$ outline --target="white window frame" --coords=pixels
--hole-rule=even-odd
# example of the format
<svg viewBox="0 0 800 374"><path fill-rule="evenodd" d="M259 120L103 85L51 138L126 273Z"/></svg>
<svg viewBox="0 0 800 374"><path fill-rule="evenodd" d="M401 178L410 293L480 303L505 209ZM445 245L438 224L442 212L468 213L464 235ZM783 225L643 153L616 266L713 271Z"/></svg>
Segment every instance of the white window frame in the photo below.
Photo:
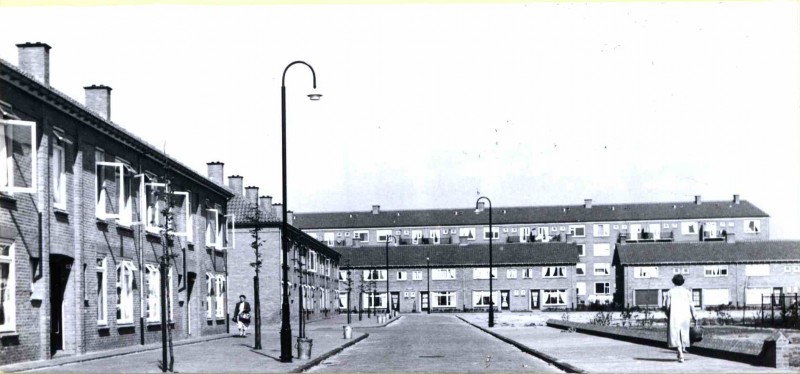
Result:
<svg viewBox="0 0 800 374"><path fill-rule="evenodd" d="M159 233L164 227L165 217L161 214L161 210L165 208L166 201L164 199L167 193L167 187L166 183L146 182L141 185L144 192L141 196L141 212L145 225L146 231L153 233ZM162 198L156 198L158 194Z"/></svg>
<svg viewBox="0 0 800 374"><path fill-rule="evenodd" d="M16 331L16 293L15 270L15 242L4 240L0 242L0 246L4 247L8 249L8 256L0 255L0 263L4 264L8 264L8 269L7 281L4 294L0 300L3 305L5 320L0 326L0 332L11 332Z"/></svg>
<svg viewBox="0 0 800 374"><path fill-rule="evenodd" d="M189 242L193 242L193 218L191 210L191 206L190 193L187 191L174 191L172 195L183 196L183 209L178 209L174 212L175 216L179 214L183 215L183 220L184 224L183 231L178 231L177 223L174 228L173 235L180 237L185 237ZM178 221L177 217L173 217L176 223Z"/></svg>
<svg viewBox="0 0 800 374"><path fill-rule="evenodd" d="M445 308L455 308L457 304L457 293L453 291L431 291L429 299L430 303L430 307ZM439 304L439 297L444 297L448 303L446 304Z"/></svg>
<svg viewBox="0 0 800 374"><path fill-rule="evenodd" d="M95 214L97 218L102 220L111 219L120 219L122 215L122 210L125 205L124 197L125 193L124 183L125 181L125 165L120 162L97 161L95 164L95 189L96 205ZM115 181L117 181L117 175L119 175L119 180L117 202L117 213L111 213L107 212L106 199L107 201L107 190L104 186L100 186L98 182L105 182L106 177L105 172L107 166L115 169Z"/></svg>
<svg viewBox="0 0 800 374"><path fill-rule="evenodd" d="M586 283L584 282L576 282L576 295L586 295Z"/></svg>
<svg viewBox="0 0 800 374"><path fill-rule="evenodd" d="M489 268L487 267L482 267L480 268L473 268L473 279L488 280L489 278ZM493 268L492 267L491 272L492 279L497 279L497 268Z"/></svg>
<svg viewBox="0 0 800 374"><path fill-rule="evenodd" d="M493 225L492 230L492 240L495 240L499 239L500 232L499 227ZM487 226L483 227L483 239L487 241L490 237L489 232L489 228L490 227Z"/></svg>
<svg viewBox="0 0 800 374"><path fill-rule="evenodd" d="M576 276L585 276L586 274L586 263L576 263Z"/></svg>
<svg viewBox="0 0 800 374"><path fill-rule="evenodd" d="M751 234L757 234L761 232L761 228L760 226L761 220L755 219L744 220L743 231L744 233ZM751 224L753 225L751 229Z"/></svg>
<svg viewBox="0 0 800 374"><path fill-rule="evenodd" d="M387 230L383 229L385 230L376 230L376 239L378 243L384 243L389 240L389 236L393 235L392 234L392 230L391 229Z"/></svg>
<svg viewBox="0 0 800 374"><path fill-rule="evenodd" d="M348 308L348 293L346 292L339 292L339 303L338 308L341 310L347 310Z"/></svg>
<svg viewBox="0 0 800 374"><path fill-rule="evenodd" d="M97 260L96 265L96 274L101 276L101 280L98 281L96 298L97 308L97 325L107 325L108 321L108 294L107 290L108 278L108 259L105 258L101 260Z"/></svg>
<svg viewBox="0 0 800 374"><path fill-rule="evenodd" d="M420 244L420 242L423 237L423 231L421 230L411 230L412 245L413 244Z"/></svg>
<svg viewBox="0 0 800 374"><path fill-rule="evenodd" d="M611 244L609 243L594 243L593 246L593 256L600 257L612 256L611 255Z"/></svg>
<svg viewBox="0 0 800 374"><path fill-rule="evenodd" d="M431 280L453 280L457 279L457 274L455 268L437 268L435 269L431 269Z"/></svg>
<svg viewBox="0 0 800 374"><path fill-rule="evenodd" d="M206 219L205 242L205 246L216 249L221 249L220 241L221 243L219 228L219 209L206 209ZM212 239L212 233L213 232L214 236ZM213 216L213 220L209 219Z"/></svg>
<svg viewBox="0 0 800 374"><path fill-rule="evenodd" d="M397 274L397 280L400 281L404 281L408 280L408 275L406 271L398 271Z"/></svg>
<svg viewBox="0 0 800 374"><path fill-rule="evenodd" d="M225 218L225 222L224 227L220 230L223 234L220 239L222 248L224 250L230 250L236 248L235 223L235 214L228 214L223 216Z"/></svg>
<svg viewBox="0 0 800 374"><path fill-rule="evenodd" d="M569 233L573 236L571 237L580 238L585 237L585 225L569 225ZM578 230L582 230L582 234L577 234Z"/></svg>
<svg viewBox="0 0 800 374"><path fill-rule="evenodd" d="M387 276L386 269L375 269L373 270L362 270L362 279L366 281L385 281Z"/></svg>
<svg viewBox="0 0 800 374"><path fill-rule="evenodd" d="M312 250L308 250L307 255L308 253L306 264L306 269L309 273L310 272L316 273L318 270L318 253Z"/></svg>
<svg viewBox="0 0 800 374"><path fill-rule="evenodd" d="M353 238L360 238L361 243L369 243L369 231L367 230L355 230L357 231L353 231Z"/></svg>
<svg viewBox="0 0 800 374"><path fill-rule="evenodd" d="M429 232L429 237L431 240L432 244L436 245L440 244L440 234L438 229L430 229Z"/></svg>
<svg viewBox="0 0 800 374"><path fill-rule="evenodd" d="M728 269L727 265L709 265L704 267L704 277L728 277Z"/></svg>
<svg viewBox="0 0 800 374"><path fill-rule="evenodd" d="M323 235L323 242L328 246L334 246L335 244L335 233L333 232L325 232Z"/></svg>
<svg viewBox="0 0 800 374"><path fill-rule="evenodd" d="M656 266L636 266L632 268L634 273L634 278L659 278L659 268Z"/></svg>
<svg viewBox="0 0 800 374"><path fill-rule="evenodd" d="M519 230L519 234L520 242L527 242L530 235L531 230L530 227L520 227Z"/></svg>
<svg viewBox="0 0 800 374"><path fill-rule="evenodd" d="M609 295L613 293L613 290L610 282L595 282L594 285L594 293L598 295ZM603 284L604 292L597 292L597 285L599 284Z"/></svg>
<svg viewBox="0 0 800 374"><path fill-rule="evenodd" d="M596 237L609 237L610 235L610 224L594 224L593 227L593 236Z"/></svg>
<svg viewBox="0 0 800 374"><path fill-rule="evenodd" d="M225 299L227 291L225 276L222 274L217 274L215 277L214 288L215 286L215 318L220 319L225 318Z"/></svg>
<svg viewBox="0 0 800 374"><path fill-rule="evenodd" d="M542 242L548 242L550 241L549 232L549 227L544 226L542 227L538 227L536 228L537 238L540 237Z"/></svg>
<svg viewBox="0 0 800 374"><path fill-rule="evenodd" d="M119 263L116 268L117 276L116 283L116 287L120 288L119 295L117 298L117 307L119 311L119 318L117 318L117 324L133 324L134 304L133 283L135 280L135 274L138 270L132 262L127 260L124 260ZM127 282L122 281L128 273Z"/></svg>
<svg viewBox="0 0 800 374"><path fill-rule="evenodd" d="M160 322L160 314L161 280L159 265L145 264L145 276L147 284L145 317L147 322Z"/></svg>
<svg viewBox="0 0 800 374"><path fill-rule="evenodd" d="M365 309L383 309L388 307L386 292L369 292L362 294L362 303ZM376 305L375 301L379 301L381 305Z"/></svg>
<svg viewBox="0 0 800 374"><path fill-rule="evenodd" d="M753 276L757 277L764 276L769 276L771 271L770 270L770 264L745 264L745 276Z"/></svg>
<svg viewBox="0 0 800 374"><path fill-rule="evenodd" d="M542 266L542 278L566 278L566 266Z"/></svg>
<svg viewBox="0 0 800 374"><path fill-rule="evenodd" d="M216 276L212 273L206 273L206 286L207 290L206 299L206 320L212 320L214 316L215 312L212 308L212 299L216 300L215 290Z"/></svg>
<svg viewBox="0 0 800 374"><path fill-rule="evenodd" d="M681 222L681 234L684 235L698 235L699 228L699 224L696 222Z"/></svg>
<svg viewBox="0 0 800 374"><path fill-rule="evenodd" d="M532 279L533 277L534 272L534 268L524 268L522 271L522 278L525 279Z"/></svg>
<svg viewBox="0 0 800 374"><path fill-rule="evenodd" d="M66 150L65 141L54 138L53 141L53 153L51 161L53 186L53 204L55 209L66 210L67 208L67 189L66 166L66 159L67 155Z"/></svg>
<svg viewBox="0 0 800 374"><path fill-rule="evenodd" d="M579 257L584 257L586 254L586 244L582 243L578 243L580 244L576 244L580 250L579 251Z"/></svg>
<svg viewBox="0 0 800 374"><path fill-rule="evenodd" d="M486 302L489 297L489 291L487 290L482 291L474 290L472 292L472 307L484 307L488 308L490 306ZM493 291L491 295L491 300L493 304L496 307L500 305L500 291Z"/></svg>
<svg viewBox="0 0 800 374"><path fill-rule="evenodd" d="M28 193L35 194L38 188L37 177L38 152L36 148L36 123L31 121L11 120L4 120L0 119L0 191L11 194L18 193ZM15 183L15 166L13 154L14 130L16 126L26 127L30 127L31 151L31 164L30 187L18 186Z"/></svg>
<svg viewBox="0 0 800 374"><path fill-rule="evenodd" d="M568 305L568 295L566 289L548 289L544 290L541 290L541 306L551 306ZM552 301L551 297L555 297L555 302Z"/></svg>
<svg viewBox="0 0 800 374"><path fill-rule="evenodd" d="M593 271L593 275L597 276L601 276L610 275L611 273L611 264L609 263L594 263Z"/></svg>
<svg viewBox="0 0 800 374"><path fill-rule="evenodd" d="M422 271L412 271L412 280L422 280Z"/></svg>
<svg viewBox="0 0 800 374"><path fill-rule="evenodd" d="M506 278L509 279L517 279L517 269L507 269L506 274Z"/></svg>
<svg viewBox="0 0 800 374"><path fill-rule="evenodd" d="M460 228L459 231L459 237L464 237L469 241L476 240L476 229L473 227L466 227L464 228Z"/></svg>

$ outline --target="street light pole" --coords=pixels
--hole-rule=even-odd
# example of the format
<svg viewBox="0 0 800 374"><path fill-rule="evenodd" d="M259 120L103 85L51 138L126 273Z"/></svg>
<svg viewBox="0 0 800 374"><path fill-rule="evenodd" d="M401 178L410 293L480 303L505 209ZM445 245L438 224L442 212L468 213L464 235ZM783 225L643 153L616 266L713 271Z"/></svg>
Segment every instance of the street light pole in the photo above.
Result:
<svg viewBox="0 0 800 374"><path fill-rule="evenodd" d="M427 279L427 314L430 314L431 310L431 303L430 280L430 257L426 257Z"/></svg>
<svg viewBox="0 0 800 374"><path fill-rule="evenodd" d="M387 300L387 316L391 315L390 307L392 306L392 302L389 283L389 253L388 249L390 237L392 239L397 239L392 235L387 235L386 240L385 250L386 262L386 278Z"/></svg>
<svg viewBox="0 0 800 374"><path fill-rule="evenodd" d="M489 316L488 327L494 327L494 311L493 288L493 281L492 270L493 265L492 252L492 243L494 235L492 225L492 205L491 201L488 197L482 196L476 200L476 212L480 211L479 210L479 204L480 200L484 199L488 202L489 206L489 275Z"/></svg>
<svg viewBox="0 0 800 374"><path fill-rule="evenodd" d="M291 341L292 337L290 322L289 293L288 288L288 250L289 250L287 213L288 209L287 186L287 163L286 130L286 96L285 79L286 73L290 67L296 64L302 64L306 66L311 70L313 81L313 88L316 89L316 77L313 68L308 64L302 61L295 61L286 66L282 76L281 97L282 125L282 199L283 206L282 213L281 235L282 239L282 257L283 261L282 274L282 296L281 315L282 319L280 336L281 340L281 349L280 362L292 362L292 345ZM320 100L321 94L311 94L307 96L312 100Z"/></svg>

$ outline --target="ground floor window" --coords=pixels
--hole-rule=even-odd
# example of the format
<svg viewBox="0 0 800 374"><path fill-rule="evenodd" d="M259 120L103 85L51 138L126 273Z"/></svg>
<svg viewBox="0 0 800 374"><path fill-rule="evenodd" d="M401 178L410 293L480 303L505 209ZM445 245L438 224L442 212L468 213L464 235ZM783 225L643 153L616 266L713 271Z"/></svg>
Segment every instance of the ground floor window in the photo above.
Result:
<svg viewBox="0 0 800 374"><path fill-rule="evenodd" d="M16 307L14 269L14 245L12 242L4 241L0 243L0 331L15 331L15 315Z"/></svg>
<svg viewBox="0 0 800 374"><path fill-rule="evenodd" d="M772 288L745 288L745 303L748 305L761 305L763 300L767 303L772 302L768 300L762 296L768 296L772 294Z"/></svg>
<svg viewBox="0 0 800 374"><path fill-rule="evenodd" d="M155 265L146 264L145 267L147 285L146 306L146 315L147 321L152 322L160 321L160 305L161 285L160 272L159 268Z"/></svg>
<svg viewBox="0 0 800 374"><path fill-rule="evenodd" d="M348 307L348 294L345 292L340 292L339 294L338 301L339 299L338 308L341 309L347 309Z"/></svg>
<svg viewBox="0 0 800 374"><path fill-rule="evenodd" d="M725 288L726 289L703 289L703 305L707 306L716 305L728 305L730 301L730 296L729 289Z"/></svg>
<svg viewBox="0 0 800 374"><path fill-rule="evenodd" d="M98 259L96 265L97 289L96 301L97 303L97 320L98 324L103 325L107 324L107 259Z"/></svg>
<svg viewBox="0 0 800 374"><path fill-rule="evenodd" d="M542 302L544 306L567 305L567 289L554 289L552 290L542 290Z"/></svg>
<svg viewBox="0 0 800 374"><path fill-rule="evenodd" d="M609 294L611 293L610 284L609 282L598 282L596 283L595 284L595 294Z"/></svg>
<svg viewBox="0 0 800 374"><path fill-rule="evenodd" d="M133 314L134 300L133 289L135 274L138 270L131 261L122 261L117 267L117 276L116 289L117 295L116 314L117 324L133 323Z"/></svg>
<svg viewBox="0 0 800 374"><path fill-rule="evenodd" d="M209 319L213 318L214 312L212 308L212 300L216 299L216 295L215 293L216 289L215 285L215 276L210 273L206 273L207 296L206 297L206 318Z"/></svg>
<svg viewBox="0 0 800 374"><path fill-rule="evenodd" d="M386 308L387 304L387 297L385 292L383 293L369 293L363 294L363 299L362 299L364 307L369 309L372 308Z"/></svg>
<svg viewBox="0 0 800 374"><path fill-rule="evenodd" d="M648 289L646 290L634 290L634 306L658 306L658 289Z"/></svg>
<svg viewBox="0 0 800 374"><path fill-rule="evenodd" d="M692 289L692 298L693 306L696 307L701 307L702 301L702 290L700 289Z"/></svg>
<svg viewBox="0 0 800 374"><path fill-rule="evenodd" d="M225 307L224 302L226 295L226 281L224 275L215 275L215 297L216 295L215 304L216 307L215 310L216 311L215 316L218 318L225 318Z"/></svg>
<svg viewBox="0 0 800 374"><path fill-rule="evenodd" d="M431 303L432 307L456 307L456 292L432 292Z"/></svg>
<svg viewBox="0 0 800 374"><path fill-rule="evenodd" d="M490 300L489 291L472 291L472 303L473 307L490 307ZM499 291L494 291L491 298L494 305L498 305L499 295Z"/></svg>

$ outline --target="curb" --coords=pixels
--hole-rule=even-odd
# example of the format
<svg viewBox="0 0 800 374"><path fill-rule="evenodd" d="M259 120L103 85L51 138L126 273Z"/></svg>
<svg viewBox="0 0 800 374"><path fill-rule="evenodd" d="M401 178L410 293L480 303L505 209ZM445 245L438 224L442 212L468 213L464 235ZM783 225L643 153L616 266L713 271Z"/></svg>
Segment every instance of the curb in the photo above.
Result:
<svg viewBox="0 0 800 374"><path fill-rule="evenodd" d="M363 335L353 340L318 357L290 371L290 373L301 373L319 364L323 361L339 353L345 349L369 337L369 333L364 333Z"/></svg>
<svg viewBox="0 0 800 374"><path fill-rule="evenodd" d="M94 352L81 356L72 356L70 360L63 362L55 362L55 360L40 360L0 366L0 373L8 373L43 369L91 361L113 357L124 356L162 349L160 342L155 345L151 344L140 346L145 348L131 351L121 352L116 352L113 350ZM213 335L207 339L189 340L184 340L173 342L173 347L197 344L235 337L226 333L224 334Z"/></svg>
<svg viewBox="0 0 800 374"><path fill-rule="evenodd" d="M576 367L566 362L560 360L545 353L533 349L523 344L482 327L474 324L466 320L459 316L455 316L464 322L504 342L512 345L526 353L541 359L569 373L585 374L587 371Z"/></svg>
<svg viewBox="0 0 800 374"><path fill-rule="evenodd" d="M380 328L385 327L393 323L398 320L402 319L403 317L404 316L399 316L396 318L394 318L389 321L381 325L371 326L362 326L358 328L360 329L365 329Z"/></svg>

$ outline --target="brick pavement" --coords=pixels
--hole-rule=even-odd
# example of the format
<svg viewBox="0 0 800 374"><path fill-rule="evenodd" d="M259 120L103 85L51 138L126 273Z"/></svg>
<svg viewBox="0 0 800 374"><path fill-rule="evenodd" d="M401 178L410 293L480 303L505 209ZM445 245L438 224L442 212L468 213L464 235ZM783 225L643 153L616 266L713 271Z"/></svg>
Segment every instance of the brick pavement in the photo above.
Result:
<svg viewBox="0 0 800 374"><path fill-rule="evenodd" d="M778 373L786 371L686 353L684 363L677 363L675 350L655 347L578 333L569 333L559 329L543 326L502 326L496 325L491 331L572 366L582 371L594 373L614 373L618 372L639 373L654 373L675 372L698 373L715 372L732 373ZM483 327L487 327L487 317L483 314L462 314L461 317L470 322Z"/></svg>

